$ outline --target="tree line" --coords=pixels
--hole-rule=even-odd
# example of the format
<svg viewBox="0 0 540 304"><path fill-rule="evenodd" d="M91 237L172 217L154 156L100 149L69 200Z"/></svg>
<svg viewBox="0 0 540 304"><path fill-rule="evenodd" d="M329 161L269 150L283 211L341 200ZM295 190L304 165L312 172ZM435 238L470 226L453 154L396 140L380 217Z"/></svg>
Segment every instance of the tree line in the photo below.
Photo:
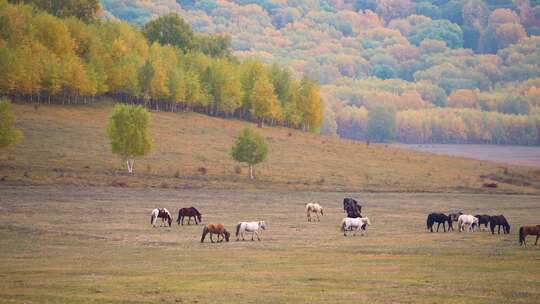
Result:
<svg viewBox="0 0 540 304"><path fill-rule="evenodd" d="M169 111L189 110L219 116L256 120L260 124L276 124L316 131L322 123L322 103L318 84L307 77L298 80L292 72L275 64L268 65L257 59L240 61L231 54L230 37L219 35L208 35L195 33L189 24L175 13L163 16L147 23L141 30L126 23L97 20L89 12L85 15L75 8L70 16L69 10L57 11L60 18L26 4L11 4L4 0L0 0L0 93L12 98L41 102L84 103L93 101L96 96L109 95L123 102L141 104L158 110ZM44 8L49 1L30 1L39 8ZM78 19L81 14L86 17Z"/></svg>

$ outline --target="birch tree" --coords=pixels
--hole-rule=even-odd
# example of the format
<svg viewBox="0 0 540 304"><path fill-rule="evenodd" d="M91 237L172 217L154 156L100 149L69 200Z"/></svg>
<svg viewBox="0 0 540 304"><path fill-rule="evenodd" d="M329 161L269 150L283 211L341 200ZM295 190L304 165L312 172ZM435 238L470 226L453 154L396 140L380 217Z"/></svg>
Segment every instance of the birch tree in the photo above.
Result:
<svg viewBox="0 0 540 304"><path fill-rule="evenodd" d="M114 111L109 120L108 129L108 133L111 144L112 152L119 155L126 164L129 173L133 174L134 159L138 156L143 156L150 152L151 148L151 139L148 130L150 119L150 113L144 107L129 105L119 104L115 106Z"/></svg>
<svg viewBox="0 0 540 304"><path fill-rule="evenodd" d="M267 144L262 136L254 132L250 128L245 128L239 135L236 139L234 146L232 148L231 155L236 161L241 162L247 163L249 167L249 175L250 179L254 179L253 169L255 165L265 160L267 156L268 150Z"/></svg>

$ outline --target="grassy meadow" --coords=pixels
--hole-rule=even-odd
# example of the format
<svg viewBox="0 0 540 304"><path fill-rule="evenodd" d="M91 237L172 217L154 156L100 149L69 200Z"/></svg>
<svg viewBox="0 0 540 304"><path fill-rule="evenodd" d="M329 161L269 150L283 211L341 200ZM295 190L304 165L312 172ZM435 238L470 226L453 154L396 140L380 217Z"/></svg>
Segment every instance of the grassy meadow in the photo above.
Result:
<svg viewBox="0 0 540 304"><path fill-rule="evenodd" d="M86 106L69 106L13 104L18 128L24 132L24 139L16 146L0 153L0 303L317 303L340 302L381 303L540 303L540 247L519 248L517 233L520 224L537 224L540 211L540 170L457 157L435 155L387 146L330 138L289 129L268 127L260 129L249 123L210 117L192 113L152 113L151 133L154 139L153 152L135 162L135 175L128 176L118 158L111 153L105 127L114 104L106 101ZM179 207L196 206L203 214L203 223L222 222L231 231L239 220L267 220L269 227L260 241L231 242L218 244L200 243L201 226L151 228L149 221L150 211L156 207L167 207L175 217ZM431 211L449 212L459 210L469 213L505 214L513 227L510 235L492 235L487 232L463 233L427 233L425 226L426 215ZM238 166L229 155L234 138L244 126L252 126L265 137L269 145L269 160L256 167L257 181L248 181L246 167ZM344 237L338 229L344 215L341 203L345 196L359 197L372 223L367 236ZM325 215L319 223L307 223L303 206L310 201L317 201L325 207ZM485 188L482 184L496 182L498 188Z"/></svg>
<svg viewBox="0 0 540 304"><path fill-rule="evenodd" d="M302 191L159 189L62 186L1 186L0 216L0 303L324 303L333 302L386 303L538 303L540 299L540 247L518 247L518 225L538 223L539 196L467 194L346 193ZM150 209L162 205L175 213L180 206L197 206L203 214L203 223L223 222L231 231L237 221L265 219L269 226L262 236L262 241L243 241L216 244L200 243L201 226L176 226L169 228L151 228L149 221ZM511 235L493 235L487 232L461 233L427 233L425 226L426 213L434 210L447 212L461 209L467 213L505 214L512 226ZM339 230L339 222L344 215L340 203L345 194L364 200L363 213L373 220L367 236L343 236ZM304 212L304 203L316 199L326 208L321 222L307 223Z"/></svg>
<svg viewBox="0 0 540 304"><path fill-rule="evenodd" d="M193 188L295 189L323 191L477 192L502 193L540 193L540 170L458 157L433 155L384 145L377 145L322 136L290 129L269 127L260 129L253 124L236 120L228 120L192 113L175 113L153 112L150 132L154 140L152 153L135 161L135 176L126 176L126 170L119 158L111 153L106 131L107 121L113 106L111 102L104 101L88 106L58 106L14 104L13 108L17 118L17 127L23 131L25 138L14 148L0 152L0 176L6 184L58 184L102 186L117 185L132 187ZM269 155L267 161L255 167L256 181L251 183L247 177L247 166L240 165L231 159L230 150L235 137L245 125L253 127L265 137L269 146ZM482 188L483 183L498 182L498 188Z"/></svg>

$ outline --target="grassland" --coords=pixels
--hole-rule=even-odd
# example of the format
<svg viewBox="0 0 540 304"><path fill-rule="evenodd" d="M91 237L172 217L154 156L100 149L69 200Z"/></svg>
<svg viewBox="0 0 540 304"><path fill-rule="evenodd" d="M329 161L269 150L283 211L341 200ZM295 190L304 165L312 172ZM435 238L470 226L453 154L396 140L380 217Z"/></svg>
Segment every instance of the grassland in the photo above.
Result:
<svg viewBox="0 0 540 304"><path fill-rule="evenodd" d="M152 113L151 133L154 139L154 148L149 155L135 162L135 176L127 176L119 159L111 153L106 133L107 120L112 110L112 102L102 101L96 104L87 106L52 106L14 105L14 111L18 118L17 127L23 131L24 139L14 148L0 152L0 178L6 185L21 185L65 184L99 186L117 185L131 187L246 189L276 189L330 191L468 192L540 193L540 170L456 157L432 155L383 145L376 145L320 136L284 128L268 128L256 129L266 137L270 149L268 161L256 167L257 182L248 182L245 166L239 174L236 163L231 159L229 152L234 138L242 128L249 125L256 128L253 124L235 120L227 120L191 113ZM482 185L493 180L498 181L498 188L483 189Z"/></svg>
<svg viewBox="0 0 540 304"><path fill-rule="evenodd" d="M469 194L347 193L300 191L165 189L59 186L3 186L0 191L0 302L5 303L333 303L540 303L540 247L518 247L516 232L519 225L537 223L540 207L539 196ZM172 210L192 204L203 212L203 222L223 222L230 230L238 220L265 219L270 225L261 242L199 243L201 226L152 228L149 223L149 211L156 206L164 206ZM425 227L425 215L432 210L450 211L459 209L471 213L505 214L513 227L510 235L492 235L486 232L464 233L427 233ZM337 227L343 215L340 202L345 194L364 200L364 213L373 220L367 236L343 237ZM317 200L327 208L320 223L307 223L303 205L310 200Z"/></svg>

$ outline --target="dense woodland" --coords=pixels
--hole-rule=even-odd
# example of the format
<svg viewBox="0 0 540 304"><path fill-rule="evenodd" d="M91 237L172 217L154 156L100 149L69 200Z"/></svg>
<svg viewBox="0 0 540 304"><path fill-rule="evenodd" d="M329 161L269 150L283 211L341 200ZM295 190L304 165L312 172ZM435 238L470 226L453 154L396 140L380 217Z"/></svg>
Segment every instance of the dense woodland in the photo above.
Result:
<svg viewBox="0 0 540 304"><path fill-rule="evenodd" d="M190 25L175 13L148 22L143 28L137 28L125 22L105 21L98 19L99 3L95 1L66 1L72 6L52 5L57 1L28 1L31 5L0 0L0 93L16 100L55 103L90 103L95 96L110 95L123 102L144 104L153 109L170 111L191 110L227 117L233 116L256 121L260 124L278 124L315 131L319 130L322 120L322 104L318 84L307 77L296 79L291 72L276 65L268 65L257 59L240 61L231 54L229 37L220 35L209 35L194 33Z"/></svg>
<svg viewBox="0 0 540 304"><path fill-rule="evenodd" d="M318 80L322 85L321 89L326 105L322 132L358 139L380 139L382 135L369 133L368 116L376 107L385 106L395 128L381 138L411 143L439 142L521 144L539 144L540 84L540 1L534 0L239 0L232 1L216 0L192 1L188 0L120 1L102 0L104 18L127 20L141 26L157 16L176 10L198 32L230 35L234 54L239 58L258 58L266 62L276 62L292 68L293 72Z"/></svg>
<svg viewBox="0 0 540 304"><path fill-rule="evenodd" d="M395 140L407 143L485 143L539 145L540 141L540 8L538 0L358 0L354 1L278 0L197 1L179 0L134 1L0 0L0 92L13 98L35 100L42 102L87 102L95 96L110 95L125 102L141 103L158 110L193 110L210 114L306 129L331 134L349 138L380 141Z"/></svg>

